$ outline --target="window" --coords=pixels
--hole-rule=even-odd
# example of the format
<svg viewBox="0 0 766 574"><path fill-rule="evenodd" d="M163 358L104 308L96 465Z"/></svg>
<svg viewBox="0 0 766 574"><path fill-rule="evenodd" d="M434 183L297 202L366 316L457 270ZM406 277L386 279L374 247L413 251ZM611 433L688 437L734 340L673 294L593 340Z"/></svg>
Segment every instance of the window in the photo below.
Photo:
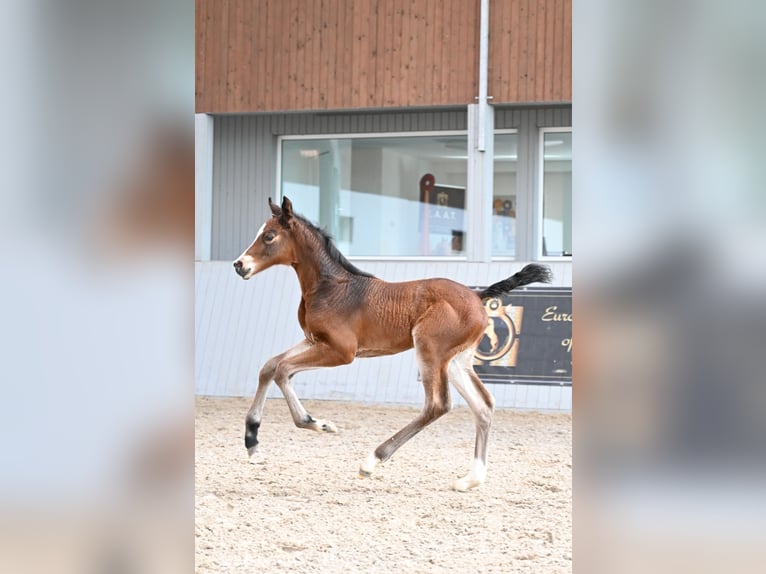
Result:
<svg viewBox="0 0 766 574"><path fill-rule="evenodd" d="M342 252L350 256L463 256L466 230L465 193L467 178L467 137L465 133L443 132L432 135L383 137L297 138L284 137L281 141L281 193L290 197L299 212L329 232Z"/></svg>
<svg viewBox="0 0 766 574"><path fill-rule="evenodd" d="M493 180L491 211L470 214L468 210L486 204L474 197L472 204L467 204L468 168L467 133L454 131L341 136L282 136L279 141L279 193L292 199L298 211L330 233L341 251L348 256L377 258L446 257L465 258L470 229L480 229L484 234L491 226L491 246L481 239L481 250L488 249L492 258L569 258L572 254L572 160L571 127L552 127L539 130L538 178L533 178L526 168L533 163L518 155L536 133L520 133L514 129L498 129L494 135Z"/></svg>
<svg viewBox="0 0 766 574"><path fill-rule="evenodd" d="M517 181L518 143L517 134L508 132L502 133L498 131L495 135L494 142L494 161L492 217L492 257L514 257L516 253L516 241Z"/></svg>
<svg viewBox="0 0 766 574"><path fill-rule="evenodd" d="M541 231L540 254L544 257L566 257L572 255L572 156L571 129L546 128L541 131L541 195Z"/></svg>

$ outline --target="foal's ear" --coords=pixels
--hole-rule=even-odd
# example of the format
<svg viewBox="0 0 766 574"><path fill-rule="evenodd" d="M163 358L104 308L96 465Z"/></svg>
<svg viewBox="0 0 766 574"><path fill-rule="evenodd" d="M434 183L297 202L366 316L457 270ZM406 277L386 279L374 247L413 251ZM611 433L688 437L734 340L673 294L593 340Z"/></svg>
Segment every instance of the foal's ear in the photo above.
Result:
<svg viewBox="0 0 766 574"><path fill-rule="evenodd" d="M287 196L283 196L283 199L281 209L286 220L293 216L293 207L291 202Z"/></svg>
<svg viewBox="0 0 766 574"><path fill-rule="evenodd" d="M284 227L289 227L289 223L293 215L292 204L290 200L285 196L283 196L282 204L281 208L276 208L278 211L278 216L276 211L275 213L279 223ZM274 211L275 207L272 207L272 211Z"/></svg>
<svg viewBox="0 0 766 574"><path fill-rule="evenodd" d="M279 217L282 213L282 211L278 205L272 202L272 200L270 196L268 199L269 206L272 213L275 217Z"/></svg>

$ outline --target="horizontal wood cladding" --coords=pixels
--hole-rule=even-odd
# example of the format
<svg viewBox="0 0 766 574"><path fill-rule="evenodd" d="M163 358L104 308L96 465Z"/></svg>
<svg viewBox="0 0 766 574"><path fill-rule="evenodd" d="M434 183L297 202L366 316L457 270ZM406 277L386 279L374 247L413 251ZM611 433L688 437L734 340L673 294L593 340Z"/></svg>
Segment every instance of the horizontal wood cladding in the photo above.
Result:
<svg viewBox="0 0 766 574"><path fill-rule="evenodd" d="M571 0L490 0L490 48L488 94L494 97L492 103L570 102L572 90L572 4Z"/></svg>
<svg viewBox="0 0 766 574"><path fill-rule="evenodd" d="M465 105L474 102L478 91L480 0L196 0L196 110L200 113L234 113ZM491 0L489 91L494 103L566 101L571 100L571 0Z"/></svg>

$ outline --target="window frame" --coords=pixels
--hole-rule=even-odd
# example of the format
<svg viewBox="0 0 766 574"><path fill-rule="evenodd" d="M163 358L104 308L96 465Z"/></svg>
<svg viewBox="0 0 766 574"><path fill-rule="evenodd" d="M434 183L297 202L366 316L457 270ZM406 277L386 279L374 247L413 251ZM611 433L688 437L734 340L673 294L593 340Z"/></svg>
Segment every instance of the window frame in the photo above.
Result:
<svg viewBox="0 0 766 574"><path fill-rule="evenodd" d="M282 143L286 140L320 140L343 139L379 139L412 137L465 136L468 148L470 144L468 130L429 130L425 131L383 132L341 133L281 135L277 136L277 141L275 189L275 197L279 203L282 199ZM469 261L467 253L466 255L450 255L438 256L434 255L420 256L347 255L348 259L354 261L406 261L465 262ZM468 152L466 160L466 172L468 168ZM465 211L468 211L468 204Z"/></svg>
<svg viewBox="0 0 766 574"><path fill-rule="evenodd" d="M523 244L522 236L528 228L527 218L520 216L519 201L523 197L522 205L526 205L528 198L528 194L526 189L521 189L518 183L519 166L521 162L521 143L520 130L517 128L498 128L494 130L493 136L511 134L516 134L517 148L517 167L516 172L517 176L516 197L516 250L513 256L502 255L496 256L492 254L492 247L490 244L490 261L503 262L522 260L526 259L519 256L519 246ZM493 141L493 188L488 191L491 197L494 198L494 177L495 147ZM490 212L485 214L486 220L485 224L491 226L493 214L490 206Z"/></svg>
<svg viewBox="0 0 766 574"><path fill-rule="evenodd" d="M536 198L536 215L534 218L535 225L534 236L534 247L535 259L541 261L564 262L571 262L574 256L573 254L569 256L555 256L543 255L543 211L545 160L544 155L545 151L544 147L545 137L545 133L572 133L572 126L562 126L560 127L543 127L538 129L537 176L537 182L535 186Z"/></svg>

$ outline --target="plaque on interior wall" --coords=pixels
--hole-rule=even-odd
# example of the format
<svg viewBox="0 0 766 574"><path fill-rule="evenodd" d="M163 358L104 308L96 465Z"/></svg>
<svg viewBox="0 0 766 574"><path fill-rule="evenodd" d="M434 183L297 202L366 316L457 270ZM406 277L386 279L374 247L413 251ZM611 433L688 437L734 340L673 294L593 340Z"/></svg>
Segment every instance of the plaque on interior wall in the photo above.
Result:
<svg viewBox="0 0 766 574"><path fill-rule="evenodd" d="M465 188L461 187L436 184L435 177L430 173L422 176L420 183L420 195L421 209L420 228L422 240L421 255L439 255L458 254L463 251L464 243Z"/></svg>

